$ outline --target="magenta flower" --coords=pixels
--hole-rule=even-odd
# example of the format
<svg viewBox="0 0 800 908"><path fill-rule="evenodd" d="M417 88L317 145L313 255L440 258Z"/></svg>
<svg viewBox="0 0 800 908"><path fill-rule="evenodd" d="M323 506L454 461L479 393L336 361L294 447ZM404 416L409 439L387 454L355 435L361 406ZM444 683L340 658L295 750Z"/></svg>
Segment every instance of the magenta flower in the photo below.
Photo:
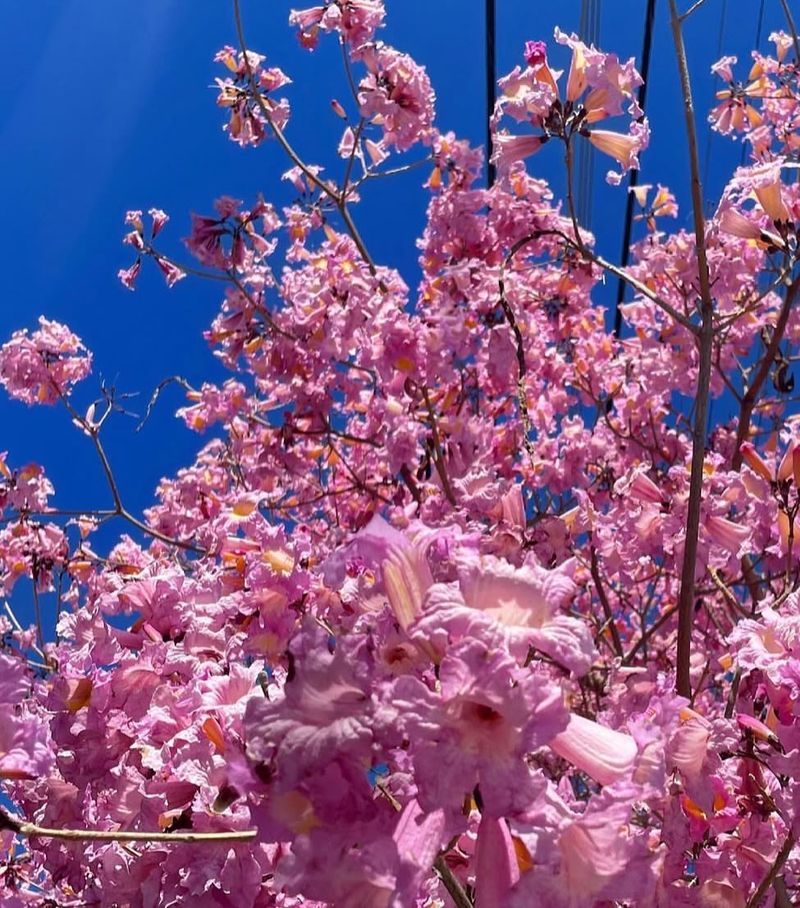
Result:
<svg viewBox="0 0 800 908"><path fill-rule="evenodd" d="M552 657L578 675L583 674L591 663L594 651L593 643L584 623L574 618L561 614L560 610L575 593L571 561L550 572L533 563L518 568L493 556L480 556L467 551L459 555L459 587L438 590L436 599L453 614L464 608L464 619L489 621L518 659L523 660L531 646ZM436 614L424 615L414 637L435 636Z"/></svg>
<svg viewBox="0 0 800 908"><path fill-rule="evenodd" d="M73 385L87 376L91 370L92 357L78 337L65 326L40 317L38 330L29 335L27 330L15 332L11 339L0 348L0 381L11 397L31 404L38 403L53 404L62 396L69 396Z"/></svg>
<svg viewBox="0 0 800 908"><path fill-rule="evenodd" d="M534 797L540 783L529 771L523 757L549 742L566 727L568 716L559 687L537 672L520 669L514 660L498 650L490 651L479 640L467 640L452 647L439 666L439 689L433 692L415 678L400 678L393 686L392 702L399 712L400 726L408 738L415 767L420 805L428 811L444 807L458 811L465 797L478 785L486 811L494 817L507 816L522 808ZM441 773L442 764L448 767L447 773Z"/></svg>
<svg viewBox="0 0 800 908"><path fill-rule="evenodd" d="M370 666L367 641L337 640L334 649L327 635L318 626L309 626L292 645L295 676L286 685L284 699L274 703L256 696L249 702L244 720L248 755L253 762L277 771L283 788L291 788L306 776L320 770L332 759L346 755L369 758L374 737L391 718L393 709L380 705L370 689Z"/></svg>

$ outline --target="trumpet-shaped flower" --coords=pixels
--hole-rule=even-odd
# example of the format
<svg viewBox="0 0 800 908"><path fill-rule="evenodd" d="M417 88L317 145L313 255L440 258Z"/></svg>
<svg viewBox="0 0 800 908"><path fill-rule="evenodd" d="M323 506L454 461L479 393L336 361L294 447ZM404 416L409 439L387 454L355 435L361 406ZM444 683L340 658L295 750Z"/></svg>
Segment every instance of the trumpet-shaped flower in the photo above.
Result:
<svg viewBox="0 0 800 908"><path fill-rule="evenodd" d="M550 742L567 724L568 716L559 687L539 673L520 669L516 662L500 650L488 648L481 640L466 640L451 648L439 666L439 688L434 692L416 678L402 677L394 683L392 701L399 714L399 723L410 743L421 807L429 811L443 807L458 812L465 796L478 785L485 811L494 818L509 815L529 804L542 784L526 767L525 755Z"/></svg>
<svg viewBox="0 0 800 908"><path fill-rule="evenodd" d="M608 785L624 777L630 773L637 755L637 746L633 737L577 715L570 714L568 728L561 732L550 742L550 746L558 755L572 763L601 784Z"/></svg>

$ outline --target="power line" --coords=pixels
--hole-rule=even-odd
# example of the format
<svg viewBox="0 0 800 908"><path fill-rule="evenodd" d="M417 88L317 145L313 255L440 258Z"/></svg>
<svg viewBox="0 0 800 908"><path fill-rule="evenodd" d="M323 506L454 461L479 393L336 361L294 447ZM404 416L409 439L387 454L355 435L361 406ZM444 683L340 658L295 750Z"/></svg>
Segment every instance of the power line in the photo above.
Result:
<svg viewBox="0 0 800 908"><path fill-rule="evenodd" d="M485 0L485 18L486 66L485 70L486 82L486 105L487 109L486 126L487 180L489 187L493 186L496 176L496 169L491 160L493 150L491 121L494 111L496 96L496 60L495 56L496 36L496 19L495 0Z"/></svg>
<svg viewBox="0 0 800 908"><path fill-rule="evenodd" d="M727 17L727 0L722 0L722 3L716 55L717 60L721 57ZM708 129L706 139L703 174L703 187L707 186L710 161L710 155L712 144L715 134L713 130ZM714 83L718 85L719 77L715 76ZM762 1L762 12L763 10L763 0Z"/></svg>
<svg viewBox="0 0 800 908"><path fill-rule="evenodd" d="M637 101L640 108L644 113L652 46L652 38L654 26L655 6L655 0L648 0L645 19L642 54L642 67L640 71L643 81L638 90ZM633 216L634 194L631 190L638 184L638 170L632 170L629 175L628 186L629 190L627 198L621 257L621 268L627 267L629 260ZM621 305L623 301L625 292L625 282L620 278L618 283L614 325L614 334L616 338L620 336L622 324L622 314Z"/></svg>
<svg viewBox="0 0 800 908"><path fill-rule="evenodd" d="M579 222L591 230L593 208L593 193L594 149L588 142L579 142L576 148L576 190L577 212ZM579 33L584 43L596 46L599 42L600 32L600 0L582 0Z"/></svg>
<svg viewBox="0 0 800 908"><path fill-rule="evenodd" d="M755 43L755 49L760 51L764 15L765 5L765 0L761 0L757 23ZM745 140L743 136L742 141L742 149L741 153L740 166L743 166L745 162L746 150Z"/></svg>

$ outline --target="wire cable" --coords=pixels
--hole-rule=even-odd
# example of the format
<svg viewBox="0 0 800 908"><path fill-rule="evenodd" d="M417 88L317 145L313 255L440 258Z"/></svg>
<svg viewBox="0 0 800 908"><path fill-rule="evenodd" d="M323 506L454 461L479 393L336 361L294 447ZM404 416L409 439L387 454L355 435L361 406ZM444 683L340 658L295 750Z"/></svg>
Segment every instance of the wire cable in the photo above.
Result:
<svg viewBox="0 0 800 908"><path fill-rule="evenodd" d="M761 0L760 5L756 31L755 46L754 44L756 50L760 50L765 7L765 0ZM741 153L740 166L743 166L745 162L746 150L745 141L743 137L742 142L742 149Z"/></svg>
<svg viewBox="0 0 800 908"><path fill-rule="evenodd" d="M642 65L640 73L644 81L638 90L637 101L644 114L651 56L655 11L655 0L648 0L645 19L642 54ZM621 257L621 267L626 268L629 262L634 204L635 199L632 190L638 183L638 170L632 170L629 175L628 188ZM622 322L622 313L621 306L625 293L626 285L623 280L619 278L617 290L614 325L614 336L618 338L621 332Z"/></svg>
<svg viewBox="0 0 800 908"><path fill-rule="evenodd" d="M577 215L579 222L591 230L593 208L593 191L594 149L589 143L579 142L576 148L576 201ZM600 22L600 0L582 0L579 31L581 39L584 43L596 46L599 42Z"/></svg>
<svg viewBox="0 0 800 908"><path fill-rule="evenodd" d="M496 17L495 0L485 0L485 36L486 52L485 56L486 98L487 115L486 121L487 182L489 187L493 187L496 177L496 168L491 159L493 151L491 121L494 111L496 96Z"/></svg>

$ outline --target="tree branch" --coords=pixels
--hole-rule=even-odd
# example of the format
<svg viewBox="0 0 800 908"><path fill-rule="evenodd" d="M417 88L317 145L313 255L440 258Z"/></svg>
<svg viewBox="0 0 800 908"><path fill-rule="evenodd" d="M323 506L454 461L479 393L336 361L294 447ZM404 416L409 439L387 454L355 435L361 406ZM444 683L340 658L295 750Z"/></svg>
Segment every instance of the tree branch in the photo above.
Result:
<svg viewBox="0 0 800 908"><path fill-rule="evenodd" d="M693 430L692 457L684 552L678 608L678 630L676 676L676 691L681 695L691 699L690 663L695 579L703 485L703 472L709 403L714 330L713 319L713 306L705 241L705 225L696 128L689 72L680 17L675 0L670 0L671 27L681 84L691 175L691 189L696 250L700 292L701 325L697 334L699 359Z"/></svg>
<svg viewBox="0 0 800 908"><path fill-rule="evenodd" d="M781 309L769 342L759 364L756 374L746 390L741 402L735 447L731 465L733 470L740 471L743 461L743 456L740 449L742 444L749 439L752 415L762 387L767 378L784 335L790 313L800 286L800 276L788 286Z"/></svg>
<svg viewBox="0 0 800 908"><path fill-rule="evenodd" d="M747 903L747 908L757 908L783 867L790 854L795 843L795 836L790 832L787 836L782 847L778 853L772 866L763 880Z"/></svg>
<svg viewBox="0 0 800 908"><path fill-rule="evenodd" d="M592 544L591 551L591 562L590 569L592 578L594 582L603 611L612 639L615 652L618 657L623 658L624 652L622 643L618 629L614 620L613 612L610 603L606 594L600 574L596 551Z"/></svg>
<svg viewBox="0 0 800 908"><path fill-rule="evenodd" d="M792 39L795 52L797 66L800 65L800 40L798 37L797 27L795 23L787 0L780 0Z"/></svg>
<svg viewBox="0 0 800 908"><path fill-rule="evenodd" d="M347 207L344 193L339 192L317 176L303 161L288 140L283 131L273 120L260 92L249 60L247 46L245 40L239 0L233 0L235 22L238 39L253 98L275 137L287 155L313 185L317 187L336 207L353 241L372 275L377 276L377 268L367 249Z"/></svg>
<svg viewBox="0 0 800 908"><path fill-rule="evenodd" d="M456 908L474 908L473 903L463 888L460 883L446 863L443 855L439 855L434 863L434 867L445 888L452 898Z"/></svg>
<svg viewBox="0 0 800 908"><path fill-rule="evenodd" d="M0 807L0 829L5 829L27 838L38 837L77 841L128 842L134 841L147 842L167 842L176 844L191 843L217 843L255 840L258 831L254 829L237 831L213 832L151 832L86 829L64 829L43 827L16 818Z"/></svg>

